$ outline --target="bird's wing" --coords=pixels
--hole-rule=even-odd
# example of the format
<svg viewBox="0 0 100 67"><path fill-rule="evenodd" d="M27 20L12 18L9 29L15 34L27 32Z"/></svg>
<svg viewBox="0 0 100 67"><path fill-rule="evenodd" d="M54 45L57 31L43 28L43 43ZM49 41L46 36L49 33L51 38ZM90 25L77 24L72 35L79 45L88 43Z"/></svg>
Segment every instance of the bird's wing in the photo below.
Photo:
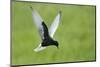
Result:
<svg viewBox="0 0 100 67"><path fill-rule="evenodd" d="M47 47L42 47L40 43L38 47L33 50L36 52L38 52L43 50Z"/></svg>
<svg viewBox="0 0 100 67"><path fill-rule="evenodd" d="M44 40L44 35L43 37L44 32L42 24L43 20L42 19L36 10L32 9L32 8L31 6L32 12L32 17L34 21L34 22L38 29L42 40L43 38Z"/></svg>
<svg viewBox="0 0 100 67"><path fill-rule="evenodd" d="M61 11L59 11L59 12L55 18L49 29L49 35L53 38L55 31L56 31L61 19Z"/></svg>

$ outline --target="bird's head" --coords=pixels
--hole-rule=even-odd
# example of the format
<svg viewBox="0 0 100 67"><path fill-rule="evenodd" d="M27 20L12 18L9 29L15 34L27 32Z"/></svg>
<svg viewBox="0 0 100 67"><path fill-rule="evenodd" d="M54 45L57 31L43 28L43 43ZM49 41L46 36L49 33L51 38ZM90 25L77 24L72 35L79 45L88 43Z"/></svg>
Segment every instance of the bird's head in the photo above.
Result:
<svg viewBox="0 0 100 67"><path fill-rule="evenodd" d="M57 41L54 41L54 45L58 48L59 48L59 45Z"/></svg>

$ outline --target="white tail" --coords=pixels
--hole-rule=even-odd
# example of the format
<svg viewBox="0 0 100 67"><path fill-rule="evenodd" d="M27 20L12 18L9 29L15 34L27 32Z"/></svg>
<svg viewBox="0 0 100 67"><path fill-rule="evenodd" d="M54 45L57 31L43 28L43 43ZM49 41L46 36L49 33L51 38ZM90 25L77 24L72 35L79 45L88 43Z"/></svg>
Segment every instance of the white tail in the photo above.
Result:
<svg viewBox="0 0 100 67"><path fill-rule="evenodd" d="M33 50L36 52L38 52L43 50L47 47L38 47Z"/></svg>

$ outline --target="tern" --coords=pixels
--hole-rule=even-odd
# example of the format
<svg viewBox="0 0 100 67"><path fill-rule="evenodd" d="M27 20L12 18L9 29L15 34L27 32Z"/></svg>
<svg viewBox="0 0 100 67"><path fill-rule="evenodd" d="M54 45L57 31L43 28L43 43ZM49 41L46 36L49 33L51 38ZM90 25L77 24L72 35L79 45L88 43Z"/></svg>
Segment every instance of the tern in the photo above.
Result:
<svg viewBox="0 0 100 67"><path fill-rule="evenodd" d="M41 17L38 12L31 7L30 7L32 11L32 17L34 22L36 26L39 31L40 36L42 41L38 46L38 47L33 50L36 52L38 52L44 50L47 46L51 46L52 45L57 47L58 49L59 45L57 41L53 39L53 37L60 23L61 17L61 11L59 11L53 22L50 27L48 31L48 27L47 26Z"/></svg>

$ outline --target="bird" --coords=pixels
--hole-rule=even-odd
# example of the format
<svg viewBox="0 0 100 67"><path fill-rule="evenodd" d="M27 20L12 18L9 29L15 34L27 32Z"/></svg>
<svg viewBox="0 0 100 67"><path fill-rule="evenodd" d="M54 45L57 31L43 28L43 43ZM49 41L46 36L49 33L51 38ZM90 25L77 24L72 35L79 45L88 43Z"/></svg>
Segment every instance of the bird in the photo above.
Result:
<svg viewBox="0 0 100 67"><path fill-rule="evenodd" d="M36 10L31 7L30 7L32 11L32 18L35 24L38 29L42 42L38 45L39 46L35 48L34 51L37 52L41 51L48 47L49 46L56 46L58 49L59 47L58 41L54 40L53 37L60 23L61 17L61 11L58 11L58 13L50 27L48 31L48 28L44 21Z"/></svg>

